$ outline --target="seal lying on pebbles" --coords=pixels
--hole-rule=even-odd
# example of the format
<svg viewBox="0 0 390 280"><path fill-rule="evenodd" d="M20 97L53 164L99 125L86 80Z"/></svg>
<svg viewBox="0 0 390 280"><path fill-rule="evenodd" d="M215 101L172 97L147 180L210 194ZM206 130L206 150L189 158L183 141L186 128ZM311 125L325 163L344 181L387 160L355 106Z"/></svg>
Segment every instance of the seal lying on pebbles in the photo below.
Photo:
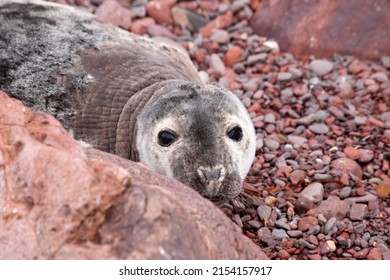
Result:
<svg viewBox="0 0 390 280"><path fill-rule="evenodd" d="M46 111L59 119L65 127L73 132L75 138L89 143L96 148L136 161L144 162L157 172L173 177L197 190L200 194L214 201L226 201L238 195L242 188L242 183L253 161L255 152L255 133L251 120L239 99L230 92L217 86L203 83L188 57L177 48L134 35L120 29L97 22L92 15L68 7L40 2L12 2L0 0L0 89L21 100L33 109Z"/></svg>

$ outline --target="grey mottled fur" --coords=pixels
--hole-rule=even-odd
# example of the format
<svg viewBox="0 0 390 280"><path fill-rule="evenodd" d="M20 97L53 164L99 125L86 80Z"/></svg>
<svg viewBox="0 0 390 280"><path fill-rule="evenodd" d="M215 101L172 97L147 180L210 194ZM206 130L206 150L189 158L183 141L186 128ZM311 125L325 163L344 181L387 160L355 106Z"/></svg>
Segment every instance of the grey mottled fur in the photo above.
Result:
<svg viewBox="0 0 390 280"><path fill-rule="evenodd" d="M142 160L158 172L172 176L189 185L205 196L217 200L225 200L234 197L241 189L243 179L248 171L254 155L254 131L248 116L238 99L229 92L217 87L203 84L190 60L181 50L134 35L112 26L104 25L96 21L92 15L59 5L28 1L10 1L0 0L0 89L19 99L35 110L45 111L57 117L65 127L72 130L76 139L85 141L100 149L134 160ZM163 124L176 129L179 139L172 147L164 149L157 145L157 131L153 130ZM199 178L200 170L212 170L216 166L222 166L222 174L218 182L207 185ZM240 125L244 131L244 140L237 144L226 136L226 131L233 125Z"/></svg>

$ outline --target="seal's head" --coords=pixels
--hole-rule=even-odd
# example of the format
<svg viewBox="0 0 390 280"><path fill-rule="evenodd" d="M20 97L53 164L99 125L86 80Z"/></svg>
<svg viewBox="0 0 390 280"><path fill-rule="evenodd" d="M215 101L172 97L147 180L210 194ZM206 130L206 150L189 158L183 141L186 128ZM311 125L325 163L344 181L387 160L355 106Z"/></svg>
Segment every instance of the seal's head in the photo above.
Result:
<svg viewBox="0 0 390 280"><path fill-rule="evenodd" d="M241 191L243 181L249 170L255 155L255 131L248 114L238 98L228 91L213 85L201 85L188 82L181 82L171 84L159 89L148 102L138 117L137 124L136 144L141 161L146 163L155 171L175 178L189 186L211 200L220 202L229 200L237 196Z"/></svg>

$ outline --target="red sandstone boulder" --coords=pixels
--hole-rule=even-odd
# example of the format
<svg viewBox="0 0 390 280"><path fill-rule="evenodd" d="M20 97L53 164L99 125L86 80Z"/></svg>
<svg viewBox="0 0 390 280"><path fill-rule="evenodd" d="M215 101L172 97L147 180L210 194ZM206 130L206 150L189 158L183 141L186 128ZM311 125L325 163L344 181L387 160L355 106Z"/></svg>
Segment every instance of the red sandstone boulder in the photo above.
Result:
<svg viewBox="0 0 390 280"><path fill-rule="evenodd" d="M74 141L54 118L44 113L32 112L20 103L0 91L0 259L267 259L266 255L251 241L241 234L241 230L235 225L213 204L188 187L170 178L154 173L142 165L93 149L84 150Z"/></svg>
<svg viewBox="0 0 390 280"><path fill-rule="evenodd" d="M329 0L315 1L295 0L291 1L277 0L263 0L251 21L252 28L259 35L275 39L279 44L282 51L287 51L297 56L303 56L314 55L318 57L331 57L333 53L348 54L367 59L378 59L384 55L390 55L390 37L388 33L390 29L390 2L386 0L370 1L348 0Z"/></svg>

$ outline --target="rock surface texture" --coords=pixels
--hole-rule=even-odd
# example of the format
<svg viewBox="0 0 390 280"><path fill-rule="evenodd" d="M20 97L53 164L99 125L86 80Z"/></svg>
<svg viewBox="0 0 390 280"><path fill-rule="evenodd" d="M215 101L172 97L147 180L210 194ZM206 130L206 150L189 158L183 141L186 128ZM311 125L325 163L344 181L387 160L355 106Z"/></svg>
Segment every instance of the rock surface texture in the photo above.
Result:
<svg viewBox="0 0 390 280"><path fill-rule="evenodd" d="M252 29L259 35L275 39L279 44L282 50L289 52L297 56L304 56L315 55L319 57L330 57L335 53L345 54L367 59L379 59L384 55L390 55L390 38L386 35L390 27L390 4L388 0L372 1L346 0L332 1L334 0L312 1L297 0L293 1L273 0L263 0L251 22Z"/></svg>
<svg viewBox="0 0 390 280"><path fill-rule="evenodd" d="M266 255L235 226L218 208L191 189L170 178L156 174L139 164L96 150L84 150L73 140L53 117L44 113L31 111L16 100L9 98L4 92L0 93L0 259L267 259Z"/></svg>

